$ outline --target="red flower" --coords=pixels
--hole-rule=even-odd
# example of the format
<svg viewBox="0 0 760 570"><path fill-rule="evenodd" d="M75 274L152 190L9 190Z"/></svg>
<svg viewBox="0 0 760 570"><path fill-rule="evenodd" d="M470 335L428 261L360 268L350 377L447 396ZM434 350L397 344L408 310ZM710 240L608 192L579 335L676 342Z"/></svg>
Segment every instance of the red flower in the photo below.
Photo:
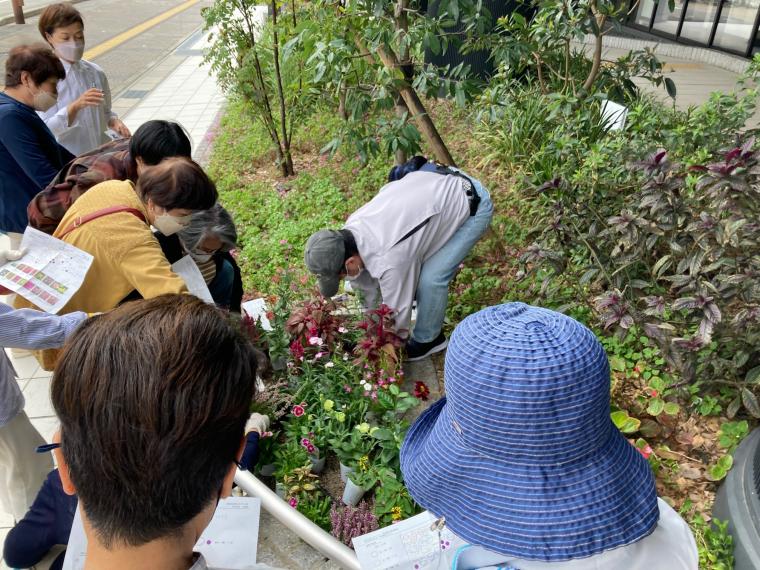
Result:
<svg viewBox="0 0 760 570"><path fill-rule="evenodd" d="M414 388L413 395L419 399L425 401L427 401L430 393L429 389L423 381L417 381Z"/></svg>
<svg viewBox="0 0 760 570"><path fill-rule="evenodd" d="M303 416L305 412L305 411L304 407L300 405L297 405L293 407L292 412L294 416L299 417Z"/></svg>
<svg viewBox="0 0 760 570"><path fill-rule="evenodd" d="M302 344L298 340L294 340L290 346L290 351L292 355L295 359L299 359L302 360L304 356L304 349Z"/></svg>

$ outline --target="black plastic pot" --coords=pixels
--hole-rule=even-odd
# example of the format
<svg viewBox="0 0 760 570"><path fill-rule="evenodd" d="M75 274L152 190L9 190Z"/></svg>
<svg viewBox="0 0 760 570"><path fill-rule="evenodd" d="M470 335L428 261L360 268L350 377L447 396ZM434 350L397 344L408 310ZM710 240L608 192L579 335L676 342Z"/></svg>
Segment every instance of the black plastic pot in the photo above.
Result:
<svg viewBox="0 0 760 570"><path fill-rule="evenodd" d="M728 529L734 540L735 570L760 570L760 428L753 431L740 445L734 453L734 464L726 479L718 491L713 509L713 517L723 520L728 520Z"/></svg>

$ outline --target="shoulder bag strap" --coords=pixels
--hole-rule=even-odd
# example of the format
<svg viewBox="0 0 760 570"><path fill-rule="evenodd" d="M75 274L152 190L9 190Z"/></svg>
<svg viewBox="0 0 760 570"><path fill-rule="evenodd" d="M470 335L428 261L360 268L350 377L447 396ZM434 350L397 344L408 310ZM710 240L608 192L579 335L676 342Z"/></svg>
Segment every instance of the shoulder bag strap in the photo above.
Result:
<svg viewBox="0 0 760 570"><path fill-rule="evenodd" d="M130 213L140 219L141 221L146 222L145 217L142 212L134 208L123 206L112 206L112 207L101 209L85 216L79 216L74 221L63 233L58 236L58 239L62 239L70 233L81 226L93 220L109 215L122 212Z"/></svg>

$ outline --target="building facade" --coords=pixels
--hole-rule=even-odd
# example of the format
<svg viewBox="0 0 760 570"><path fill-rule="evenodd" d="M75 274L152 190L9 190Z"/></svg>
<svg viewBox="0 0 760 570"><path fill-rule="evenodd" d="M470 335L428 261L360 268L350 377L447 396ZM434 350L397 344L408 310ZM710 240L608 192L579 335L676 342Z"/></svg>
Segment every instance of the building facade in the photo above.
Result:
<svg viewBox="0 0 760 570"><path fill-rule="evenodd" d="M760 47L758 31L760 8L760 0L675 0L675 9L671 12L668 0L637 0L633 0L631 7L636 6L627 24L642 30L687 44L704 46L751 58Z"/></svg>

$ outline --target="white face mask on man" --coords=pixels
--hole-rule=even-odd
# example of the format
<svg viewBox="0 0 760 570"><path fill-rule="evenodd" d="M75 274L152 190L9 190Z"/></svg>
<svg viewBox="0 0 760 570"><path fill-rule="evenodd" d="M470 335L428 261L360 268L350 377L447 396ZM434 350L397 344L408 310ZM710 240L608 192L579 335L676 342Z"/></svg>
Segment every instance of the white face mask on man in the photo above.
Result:
<svg viewBox="0 0 760 570"><path fill-rule="evenodd" d="M193 250L189 254L196 262L201 263L205 263L209 261L214 255L214 253L210 253L201 251Z"/></svg>
<svg viewBox="0 0 760 570"><path fill-rule="evenodd" d="M67 61L72 62L76 62L82 60L85 45L83 41L77 41L71 40L57 43L53 43L54 49L58 56Z"/></svg>
<svg viewBox="0 0 760 570"><path fill-rule="evenodd" d="M191 220L191 215L181 216L171 216L165 209L163 214L157 214L152 224L155 228L165 236L169 236L175 234L188 226Z"/></svg>

